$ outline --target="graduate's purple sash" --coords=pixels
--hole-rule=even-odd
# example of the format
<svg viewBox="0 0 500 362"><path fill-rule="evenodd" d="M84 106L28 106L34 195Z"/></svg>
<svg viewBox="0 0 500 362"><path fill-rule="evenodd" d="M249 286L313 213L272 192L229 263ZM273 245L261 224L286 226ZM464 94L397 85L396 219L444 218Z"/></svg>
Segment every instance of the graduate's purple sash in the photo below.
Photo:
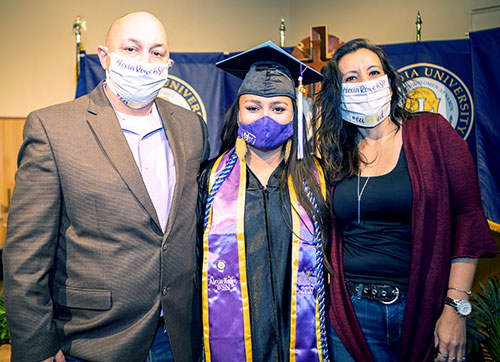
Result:
<svg viewBox="0 0 500 362"><path fill-rule="evenodd" d="M228 361L247 362L252 361L252 349L246 267L244 228L244 215L246 184L246 164L244 160L239 160L233 149L219 158L214 165L211 173L203 239L204 252L202 281L203 325L205 360L216 362ZM292 268L292 298L291 309L290 362L327 361L326 340L324 322L324 300L318 298L318 289L323 286L322 272L318 279L317 264L317 243L320 229L312 223L304 210L300 205L290 180L289 185L293 217ZM323 310L323 323L320 322L320 310Z"/></svg>
<svg viewBox="0 0 500 362"><path fill-rule="evenodd" d="M293 232L292 241L291 314L290 343L290 362L323 361L328 361L328 355L325 326L324 282L322 268L321 237L319 227L308 216L305 210L299 202L290 176L288 182L291 203ZM320 166L317 165L322 192L325 199L325 187L324 178ZM308 187L304 185L306 192L310 195Z"/></svg>

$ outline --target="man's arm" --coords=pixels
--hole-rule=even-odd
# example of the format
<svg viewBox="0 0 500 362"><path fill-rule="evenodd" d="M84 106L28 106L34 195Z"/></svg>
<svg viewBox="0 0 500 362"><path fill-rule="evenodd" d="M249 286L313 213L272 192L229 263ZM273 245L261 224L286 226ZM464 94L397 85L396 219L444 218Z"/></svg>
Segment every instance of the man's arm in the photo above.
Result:
<svg viewBox="0 0 500 362"><path fill-rule="evenodd" d="M62 200L57 167L54 159L53 150L42 122L36 113L31 113L25 123L23 141L19 154L15 188L13 193L7 226L6 246L3 253L4 271L4 291L7 321L10 329L12 353L12 360L19 362L41 360L54 356L60 348L53 322L53 304L49 284L49 278L55 259Z"/></svg>

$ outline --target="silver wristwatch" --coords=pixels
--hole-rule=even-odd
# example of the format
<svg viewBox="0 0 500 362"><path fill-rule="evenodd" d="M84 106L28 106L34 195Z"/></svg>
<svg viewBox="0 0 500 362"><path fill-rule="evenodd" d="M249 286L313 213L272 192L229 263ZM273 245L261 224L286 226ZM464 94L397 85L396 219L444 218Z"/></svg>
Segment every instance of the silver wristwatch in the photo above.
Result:
<svg viewBox="0 0 500 362"><path fill-rule="evenodd" d="M444 303L447 305L451 306L459 315L465 317L469 315L471 313L472 309L471 303L467 300L455 299L446 296Z"/></svg>

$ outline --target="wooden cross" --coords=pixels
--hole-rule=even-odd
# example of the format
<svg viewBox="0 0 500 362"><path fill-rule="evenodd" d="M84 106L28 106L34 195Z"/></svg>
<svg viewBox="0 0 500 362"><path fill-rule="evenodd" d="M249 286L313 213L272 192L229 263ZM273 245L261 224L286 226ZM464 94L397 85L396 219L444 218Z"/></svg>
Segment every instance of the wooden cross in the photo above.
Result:
<svg viewBox="0 0 500 362"><path fill-rule="evenodd" d="M302 40L293 51L292 55L299 60L305 63L314 69L321 73L322 69L329 61L336 49L337 49L344 44L338 37L328 34L328 25L319 25L317 26L312 26L310 30L310 36ZM316 88L314 84L306 87L308 96L311 97L315 94Z"/></svg>

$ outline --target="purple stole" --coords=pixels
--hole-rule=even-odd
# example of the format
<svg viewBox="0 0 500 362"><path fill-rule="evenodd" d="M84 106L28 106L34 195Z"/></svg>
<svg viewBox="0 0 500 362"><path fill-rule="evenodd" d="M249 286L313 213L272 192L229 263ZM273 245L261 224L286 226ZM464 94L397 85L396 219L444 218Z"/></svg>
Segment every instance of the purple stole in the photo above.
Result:
<svg viewBox="0 0 500 362"><path fill-rule="evenodd" d="M246 266L244 231L244 216L246 185L246 161L238 159L233 149L221 156L214 165L210 177L209 195L206 208L203 241L202 301L203 311L203 336L206 362L221 362L225 361L252 362L252 348ZM290 349L290 362L316 362L328 361L324 320L320 324L320 310L324 311L324 298L318 298L318 289L323 288L323 277L314 266L318 264L318 239L320 248L319 228L310 219L298 201L290 178L288 185L290 193L293 226L292 249L292 279ZM324 198L325 185L322 171L317 164Z"/></svg>

